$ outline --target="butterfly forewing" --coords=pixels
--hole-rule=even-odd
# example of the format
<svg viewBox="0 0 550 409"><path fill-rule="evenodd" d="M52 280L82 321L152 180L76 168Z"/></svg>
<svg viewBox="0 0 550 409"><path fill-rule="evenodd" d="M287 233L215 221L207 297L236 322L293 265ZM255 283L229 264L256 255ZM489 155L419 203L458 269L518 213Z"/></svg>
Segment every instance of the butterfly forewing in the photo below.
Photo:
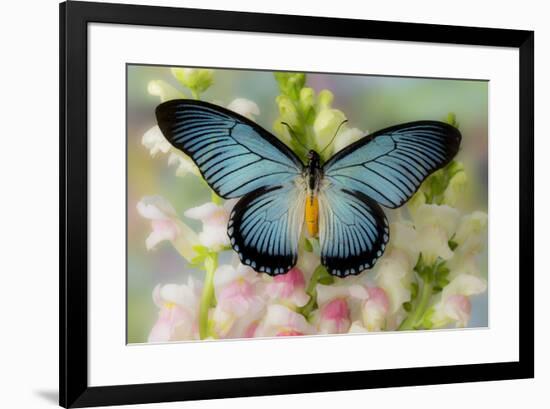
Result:
<svg viewBox="0 0 550 409"><path fill-rule="evenodd" d="M458 151L461 139L460 132L454 127L445 123L433 121L420 121L395 126L379 131L356 142L334 155L324 166L325 177L332 183L364 194L386 207L396 208L404 204L416 191L427 176L449 163Z"/></svg>
<svg viewBox="0 0 550 409"><path fill-rule="evenodd" d="M274 136L250 120L224 108L204 102L192 100L172 100L159 105L156 110L157 122L164 135L173 146L190 156L211 188L220 196L226 198L240 197L259 188L289 183L302 171L303 165L294 153Z"/></svg>

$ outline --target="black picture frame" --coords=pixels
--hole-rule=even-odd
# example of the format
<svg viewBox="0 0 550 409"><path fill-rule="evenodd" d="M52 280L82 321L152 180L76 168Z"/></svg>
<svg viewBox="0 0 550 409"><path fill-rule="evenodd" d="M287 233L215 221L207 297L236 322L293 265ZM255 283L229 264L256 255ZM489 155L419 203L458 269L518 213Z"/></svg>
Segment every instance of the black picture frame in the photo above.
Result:
<svg viewBox="0 0 550 409"><path fill-rule="evenodd" d="M297 393L497 380L534 378L534 66L534 31L358 20L348 19L265 14L71 1L60 4L60 297L60 405L66 407L81 407ZM149 26L198 28L205 29L407 41L507 47L519 49L519 130L520 148L518 154L520 166L520 270L519 285L520 304L519 361L435 367L401 368L381 370L196 381L89 387L88 382L88 345L87 294L88 254L87 87L87 25L94 22Z"/></svg>

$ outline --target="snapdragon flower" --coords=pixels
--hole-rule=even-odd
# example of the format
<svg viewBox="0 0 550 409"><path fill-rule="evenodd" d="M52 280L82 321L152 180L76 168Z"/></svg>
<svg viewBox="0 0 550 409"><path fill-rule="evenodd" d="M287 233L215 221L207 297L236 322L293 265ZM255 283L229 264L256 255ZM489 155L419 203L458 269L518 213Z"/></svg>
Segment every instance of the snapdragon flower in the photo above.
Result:
<svg viewBox="0 0 550 409"><path fill-rule="evenodd" d="M314 327L309 324L303 315L281 304L273 304L268 306L267 311L265 315L255 331L255 337L292 336L314 334L315 332Z"/></svg>
<svg viewBox="0 0 550 409"><path fill-rule="evenodd" d="M212 312L211 317L213 332L217 338L235 338L244 337L246 332L251 332L251 325L256 324L264 311L265 306L264 285L259 276L249 267L239 263L236 268L230 265L220 265L216 271L214 281L217 304Z"/></svg>
<svg viewBox="0 0 550 409"><path fill-rule="evenodd" d="M434 327L443 327L454 322L457 327L465 327L470 319L471 309L471 305L469 297L485 292L487 288L487 284L485 280L479 277L469 274L460 274L453 279L442 291L440 300L434 305L430 315L430 320Z"/></svg>
<svg viewBox="0 0 550 409"><path fill-rule="evenodd" d="M172 205L164 198L160 196L145 196L137 204L137 209L140 215L145 218L151 220L152 230L145 242L147 250L152 250L162 241L170 241L176 250L188 261L192 261L197 254L193 248L199 244L199 238L193 230L179 219Z"/></svg>
<svg viewBox="0 0 550 409"><path fill-rule="evenodd" d="M241 115L246 117L251 120L255 120L256 116L260 116L260 110L258 106L255 102L245 98L237 98L228 104L227 108Z"/></svg>
<svg viewBox="0 0 550 409"><path fill-rule="evenodd" d="M308 302L310 297L305 293L305 280L302 272L299 268L294 267L285 274L277 275L267 284L266 289L267 294L271 301L275 301L287 305L294 307L303 307Z"/></svg>
<svg viewBox="0 0 550 409"><path fill-rule="evenodd" d="M198 327L197 323L198 305L200 297L201 285L195 281L192 277L189 277L187 283L183 285L171 284L161 285L157 285L153 291L153 300L155 304L159 309L158 318L152 328L148 338L148 342L165 342L198 339Z"/></svg>
<svg viewBox="0 0 550 409"><path fill-rule="evenodd" d="M227 226L231 210L236 202L236 200L228 200L222 206L211 202L206 203L197 207L191 208L184 212L185 216L203 222L202 230L198 236L199 240L202 245L215 251L219 251L230 245L229 238L227 234Z"/></svg>

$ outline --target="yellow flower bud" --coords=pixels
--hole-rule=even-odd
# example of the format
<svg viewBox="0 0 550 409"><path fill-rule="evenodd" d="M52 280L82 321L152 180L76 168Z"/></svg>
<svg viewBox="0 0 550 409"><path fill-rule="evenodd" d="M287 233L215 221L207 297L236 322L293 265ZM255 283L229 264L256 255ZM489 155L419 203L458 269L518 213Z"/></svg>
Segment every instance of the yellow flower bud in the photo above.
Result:
<svg viewBox="0 0 550 409"><path fill-rule="evenodd" d="M302 88L300 92L300 106L303 112L306 113L312 108L315 102L315 97L314 90L311 88Z"/></svg>
<svg viewBox="0 0 550 409"><path fill-rule="evenodd" d="M318 103L321 108L329 108L333 102L334 96L329 90L323 89L325 90L320 91L319 95L318 96Z"/></svg>
<svg viewBox="0 0 550 409"><path fill-rule="evenodd" d="M183 85L194 91L194 92L201 93L203 92L211 86L213 82L213 77L214 71L210 69L181 68L180 68L171 68L172 75Z"/></svg>
<svg viewBox="0 0 550 409"><path fill-rule="evenodd" d="M290 98L285 95L279 95L276 99L280 114L280 121L285 122L291 127L292 127L295 132L299 130L295 129L300 126L300 123L297 110L294 104Z"/></svg>
<svg viewBox="0 0 550 409"><path fill-rule="evenodd" d="M467 183L467 177L465 171L460 171L452 177L444 193L443 198L443 203L451 206L455 206L465 191Z"/></svg>

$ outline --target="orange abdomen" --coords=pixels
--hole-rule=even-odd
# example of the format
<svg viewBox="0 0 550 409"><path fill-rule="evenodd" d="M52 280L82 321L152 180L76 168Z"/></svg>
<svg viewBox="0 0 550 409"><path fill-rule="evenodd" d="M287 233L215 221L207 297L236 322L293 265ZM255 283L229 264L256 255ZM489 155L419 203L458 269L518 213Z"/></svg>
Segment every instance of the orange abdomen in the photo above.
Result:
<svg viewBox="0 0 550 409"><path fill-rule="evenodd" d="M305 219L308 232L311 237L317 237L318 233L319 209L318 199L316 195L307 195L306 201L305 212Z"/></svg>

